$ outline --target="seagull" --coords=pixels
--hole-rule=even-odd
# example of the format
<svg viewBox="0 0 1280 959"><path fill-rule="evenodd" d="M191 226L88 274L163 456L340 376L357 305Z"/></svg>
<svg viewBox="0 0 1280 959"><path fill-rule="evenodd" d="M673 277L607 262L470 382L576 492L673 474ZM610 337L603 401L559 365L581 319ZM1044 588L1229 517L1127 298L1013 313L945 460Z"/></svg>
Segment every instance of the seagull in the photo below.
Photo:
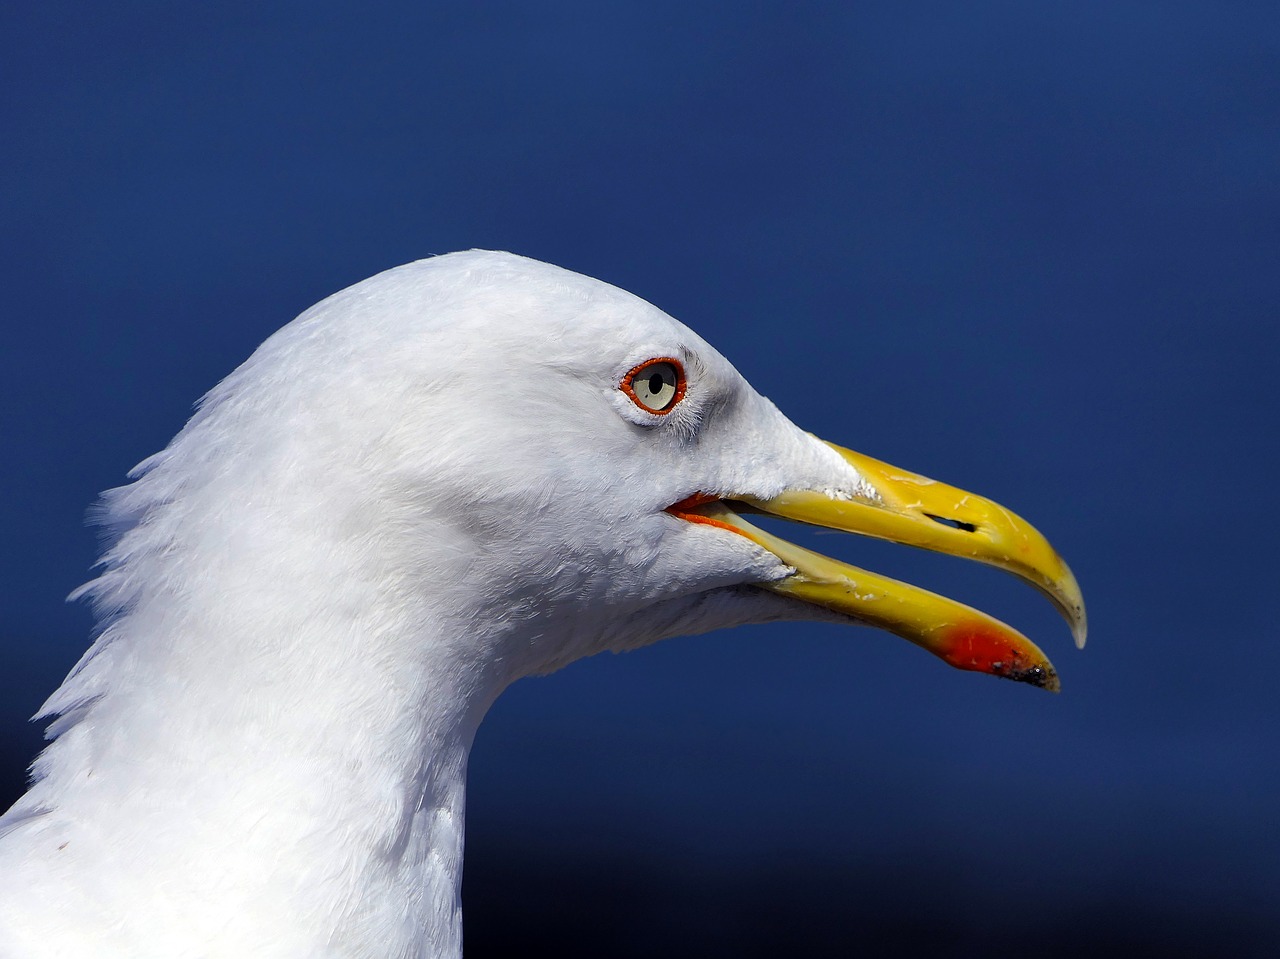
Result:
<svg viewBox="0 0 1280 959"><path fill-rule="evenodd" d="M1056 691L1059 678L1044 653L1019 632L968 606L796 546L751 522L762 515L881 538L977 560L1010 571L1045 593L1084 644L1086 612L1069 567L1031 525L996 503L823 441L795 426L701 337L645 300L589 277L508 253L469 250L395 267L325 299L279 330L205 397L178 436L102 497L101 518L111 537L96 578L72 595L91 598L98 624L93 645L41 709L50 742L33 765L31 789L0 819L0 957L460 957L465 774L474 733L489 707L510 683L592 655L748 623L813 620L881 627L955 665Z"/></svg>

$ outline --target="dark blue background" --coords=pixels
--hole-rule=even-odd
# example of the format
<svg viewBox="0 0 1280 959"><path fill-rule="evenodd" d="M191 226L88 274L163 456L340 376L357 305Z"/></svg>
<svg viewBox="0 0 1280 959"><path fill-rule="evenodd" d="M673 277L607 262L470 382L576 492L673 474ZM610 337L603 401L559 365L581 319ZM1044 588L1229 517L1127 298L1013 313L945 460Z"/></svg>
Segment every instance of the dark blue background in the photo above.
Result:
<svg viewBox="0 0 1280 959"><path fill-rule="evenodd" d="M87 577L96 542L81 522L86 504L179 429L194 400L276 328L321 296L404 260L471 246L514 250L608 280L648 298L707 336L798 423L830 439L997 498L1033 520L1071 560L1089 600L1093 637L1084 655L1034 592L989 569L845 537L823 537L817 547L975 603L1023 628L1054 656L1064 679L1061 697L956 672L887 634L814 626L746 629L589 661L510 690L482 727L472 761L466 896L470 957L552 948L560 955L844 954L853 942L898 955L1274 955L1280 946L1277 726L1275 367L1280 266L1280 7L1244 2L684 4L680 3L422 4L8 4L0 14L0 163L4 484L0 622L0 805L17 794L40 733L27 719L85 646L89 613L61 600Z"/></svg>

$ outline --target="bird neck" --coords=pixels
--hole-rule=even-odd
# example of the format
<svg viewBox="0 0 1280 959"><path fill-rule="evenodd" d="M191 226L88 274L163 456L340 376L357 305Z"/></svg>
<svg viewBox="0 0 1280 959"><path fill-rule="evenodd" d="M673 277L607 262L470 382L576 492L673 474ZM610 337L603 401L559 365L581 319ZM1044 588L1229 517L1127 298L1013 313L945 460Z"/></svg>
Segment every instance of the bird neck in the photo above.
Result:
<svg viewBox="0 0 1280 959"><path fill-rule="evenodd" d="M357 558L390 552L331 547L295 530L289 555L249 550L253 564L203 548L200 569L188 568L184 546L137 556L131 575L149 584L103 634L96 649L51 702L65 727L38 763L39 781L9 816L18 823L0 843L0 901L22 901L23 923L41 937L67 937L67 954L126 955L184 955L194 940L207 945L206 955L455 955L461 951L460 889L467 756L478 722L506 681L480 652L486 646L465 592L439 583L433 596L422 595L389 568L361 567ZM36 918L70 899L80 921L66 928ZM0 911L0 947L7 917Z"/></svg>

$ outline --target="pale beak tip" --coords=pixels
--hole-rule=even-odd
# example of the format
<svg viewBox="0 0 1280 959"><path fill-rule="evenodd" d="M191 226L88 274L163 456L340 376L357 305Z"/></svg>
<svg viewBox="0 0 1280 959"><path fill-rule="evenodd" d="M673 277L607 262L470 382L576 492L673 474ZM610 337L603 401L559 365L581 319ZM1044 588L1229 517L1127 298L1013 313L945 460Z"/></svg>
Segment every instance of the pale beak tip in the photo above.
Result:
<svg viewBox="0 0 1280 959"><path fill-rule="evenodd" d="M1087 621L1083 609L1081 609L1079 616L1072 624L1072 632L1075 644L1078 649L1083 650L1086 644L1087 630Z"/></svg>
<svg viewBox="0 0 1280 959"><path fill-rule="evenodd" d="M1079 650L1085 647L1088 628L1086 611L1083 596L1075 576L1069 566L1055 555L1060 571L1055 579L1051 579L1041 588L1052 600L1070 627L1075 645Z"/></svg>

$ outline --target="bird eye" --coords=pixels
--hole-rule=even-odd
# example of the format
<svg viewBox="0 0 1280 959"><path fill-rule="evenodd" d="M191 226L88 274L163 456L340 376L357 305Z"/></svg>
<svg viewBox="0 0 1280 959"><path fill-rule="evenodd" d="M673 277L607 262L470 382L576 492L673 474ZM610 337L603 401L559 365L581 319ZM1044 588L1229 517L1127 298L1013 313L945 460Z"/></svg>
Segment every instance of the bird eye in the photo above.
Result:
<svg viewBox="0 0 1280 959"><path fill-rule="evenodd" d="M637 405L647 412L661 414L667 413L683 398L686 388L684 372L680 362L673 358L658 358L646 361L629 371L622 380L620 387Z"/></svg>

